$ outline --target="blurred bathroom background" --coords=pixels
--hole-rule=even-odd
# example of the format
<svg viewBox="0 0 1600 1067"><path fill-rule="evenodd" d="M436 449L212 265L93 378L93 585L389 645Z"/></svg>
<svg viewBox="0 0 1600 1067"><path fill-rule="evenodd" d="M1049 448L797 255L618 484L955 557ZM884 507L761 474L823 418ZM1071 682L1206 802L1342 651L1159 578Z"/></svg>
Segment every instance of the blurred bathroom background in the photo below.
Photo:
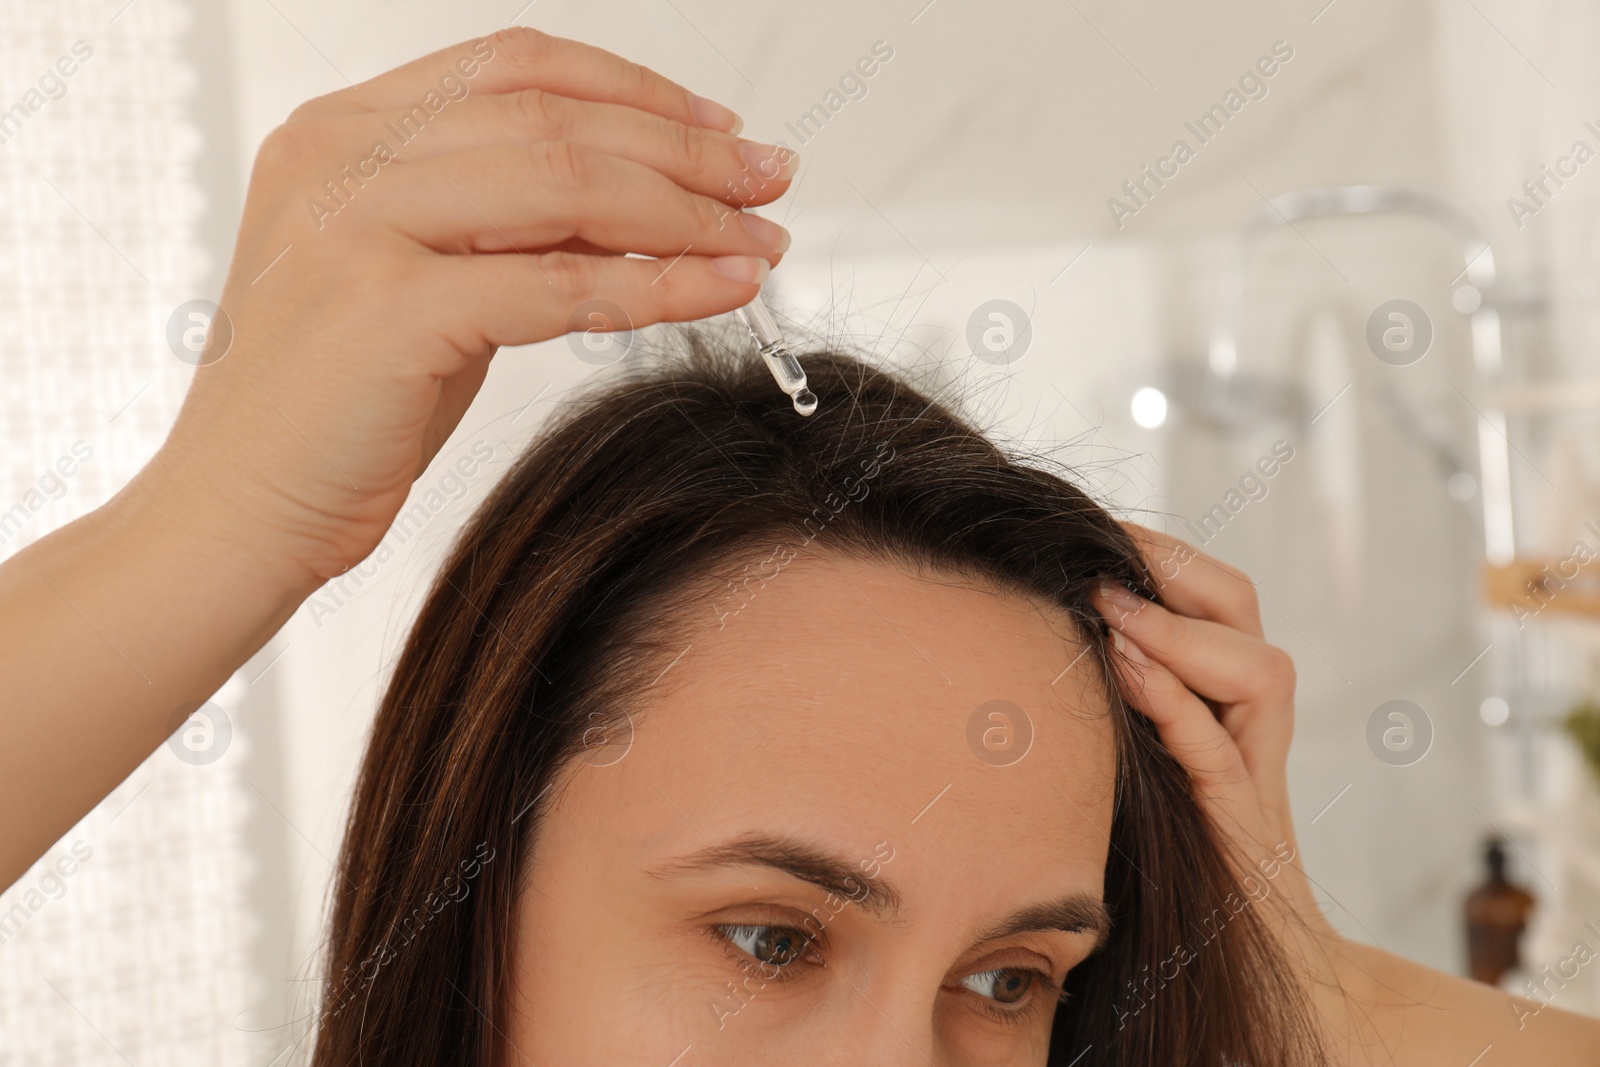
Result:
<svg viewBox="0 0 1600 1067"><path fill-rule="evenodd" d="M1600 1015L1600 964L1563 968L1579 942L1600 951L1600 787L1564 719L1600 687L1600 600L1583 565L1600 553L1600 160L1600 10L1573 0L1227 0L1192 6L1103 0L978 5L962 0L746 5L717 0L389 0L0 0L0 362L0 553L7 554L107 499L160 444L192 373L167 341L178 308L219 295L256 145L297 104L512 21L608 47L737 109L749 135L798 149L804 165L794 191L765 212L792 228L795 246L768 286L791 337L849 344L894 365L919 366L1007 441L1061 460L1125 515L1193 541L1258 580L1268 636L1294 654L1300 689L1291 778L1300 845L1330 915L1345 933L1458 974L1468 971L1462 899L1483 880L1485 842L1504 837L1510 878L1538 899L1510 988ZM327 889L352 779L377 695L433 568L460 522L564 396L614 369L563 340L500 353L479 399L414 493L418 519L393 557L328 586L214 698L205 758L163 747L0 900L0 1064L290 1064L305 1056ZM73 75L41 83L61 55L77 55ZM451 464L467 454L493 457L464 477Z"/></svg>

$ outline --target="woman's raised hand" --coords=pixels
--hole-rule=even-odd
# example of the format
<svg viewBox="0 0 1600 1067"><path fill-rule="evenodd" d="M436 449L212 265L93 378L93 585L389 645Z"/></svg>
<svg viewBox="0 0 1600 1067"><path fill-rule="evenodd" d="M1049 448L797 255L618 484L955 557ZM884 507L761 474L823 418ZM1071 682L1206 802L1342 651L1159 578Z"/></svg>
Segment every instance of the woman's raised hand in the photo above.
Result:
<svg viewBox="0 0 1600 1067"><path fill-rule="evenodd" d="M1600 1065L1600 1022L1409 961L1362 942L1342 939L1320 910L1301 867L1289 807L1285 770L1293 726L1294 668L1287 654L1264 641L1257 596L1249 577L1178 540L1132 523L1122 524L1137 541L1166 608L1114 587L1094 599L1115 634L1122 691L1135 708L1153 720L1167 749L1188 769L1200 805L1228 846L1238 874L1269 884L1267 926L1275 932L1306 993L1333 1062L1359 1067L1404 1063L1411 1067L1458 1067L1472 1062Z"/></svg>
<svg viewBox="0 0 1600 1067"><path fill-rule="evenodd" d="M412 485L474 398L497 347L552 339L591 322L573 317L587 301L604 300L623 309L622 328L705 317L746 304L789 243L782 227L739 209L770 202L787 190L797 160L791 152L739 139L736 115L649 70L593 47L519 27L443 50L351 88L309 101L266 139L256 161L222 307L232 326L232 346L213 363L207 353L167 444L141 478L169 507L223 509L240 549L261 559L303 593L363 559L381 539Z"/></svg>
<svg viewBox="0 0 1600 1067"><path fill-rule="evenodd" d="M1149 571L1168 606L1160 606L1110 582L1093 599L1113 631L1122 688L1130 703L1155 723L1164 745L1190 773L1200 806L1230 847L1239 875L1267 881L1310 931L1335 937L1315 901L1300 867L1286 784L1286 762L1293 731L1295 671L1289 655L1264 640L1256 591L1248 576L1181 541L1133 523L1122 524L1139 544Z"/></svg>

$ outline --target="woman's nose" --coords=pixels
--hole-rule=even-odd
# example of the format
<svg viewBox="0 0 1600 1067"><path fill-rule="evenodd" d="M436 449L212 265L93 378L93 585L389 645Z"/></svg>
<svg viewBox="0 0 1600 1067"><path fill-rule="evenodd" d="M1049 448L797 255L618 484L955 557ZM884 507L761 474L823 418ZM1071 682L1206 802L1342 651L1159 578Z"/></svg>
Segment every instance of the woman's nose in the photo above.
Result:
<svg viewBox="0 0 1600 1067"><path fill-rule="evenodd" d="M937 1036L934 1021L934 1001L925 990L866 989L841 980L842 993L838 1005L826 1023L815 1028L817 1044L810 1054L778 1061L787 1064L836 1067L926 1067L946 1062L936 1047Z"/></svg>

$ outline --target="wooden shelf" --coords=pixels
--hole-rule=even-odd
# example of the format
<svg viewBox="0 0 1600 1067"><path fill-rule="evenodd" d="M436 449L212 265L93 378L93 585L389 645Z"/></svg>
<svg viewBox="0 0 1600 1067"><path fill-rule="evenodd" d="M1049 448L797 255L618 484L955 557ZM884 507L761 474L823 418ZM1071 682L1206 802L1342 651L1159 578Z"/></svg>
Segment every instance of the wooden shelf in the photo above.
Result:
<svg viewBox="0 0 1600 1067"><path fill-rule="evenodd" d="M1521 620L1552 613L1564 616L1576 616L1600 621L1600 557L1580 566L1577 558L1569 556L1558 560L1520 559L1504 566L1486 565L1483 570L1485 600L1491 607L1509 612Z"/></svg>

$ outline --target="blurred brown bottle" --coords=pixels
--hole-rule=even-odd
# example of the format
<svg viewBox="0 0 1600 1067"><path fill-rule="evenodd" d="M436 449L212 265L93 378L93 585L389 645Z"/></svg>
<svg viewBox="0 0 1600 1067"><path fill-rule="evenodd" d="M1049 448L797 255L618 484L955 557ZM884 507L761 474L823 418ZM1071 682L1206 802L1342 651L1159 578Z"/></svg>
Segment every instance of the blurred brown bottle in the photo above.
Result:
<svg viewBox="0 0 1600 1067"><path fill-rule="evenodd" d="M1466 897L1463 909L1467 935L1469 969L1472 979L1497 986L1504 974L1519 967L1519 940L1537 903L1531 893L1509 881L1505 874L1506 858L1502 839L1490 839L1484 853L1488 874L1486 880Z"/></svg>

